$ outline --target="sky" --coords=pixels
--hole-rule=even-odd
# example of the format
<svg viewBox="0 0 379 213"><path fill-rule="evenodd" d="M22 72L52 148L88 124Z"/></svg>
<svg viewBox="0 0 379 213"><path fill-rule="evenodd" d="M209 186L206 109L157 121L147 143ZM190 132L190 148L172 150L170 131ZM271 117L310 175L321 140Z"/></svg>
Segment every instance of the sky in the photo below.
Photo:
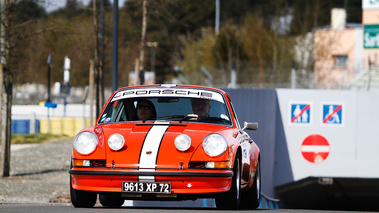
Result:
<svg viewBox="0 0 379 213"><path fill-rule="evenodd" d="M48 13L63 7L66 5L66 0L46 0L44 4L43 5ZM84 5L88 5L89 1L92 1L90 0L78 0L78 3L82 3ZM119 7L123 6L123 5L126 0L118 0ZM113 1L115 0L110 0L110 3L113 4Z"/></svg>

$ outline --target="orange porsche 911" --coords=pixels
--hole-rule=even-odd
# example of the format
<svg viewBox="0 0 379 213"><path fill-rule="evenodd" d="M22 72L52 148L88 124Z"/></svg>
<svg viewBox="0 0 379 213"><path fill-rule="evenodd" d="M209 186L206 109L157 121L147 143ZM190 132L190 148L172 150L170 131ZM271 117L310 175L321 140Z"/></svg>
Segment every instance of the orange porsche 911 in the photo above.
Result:
<svg viewBox="0 0 379 213"><path fill-rule="evenodd" d="M70 190L72 204L76 207L94 207L98 194L101 205L108 207L121 207L125 200L193 200L199 198L214 198L217 208L224 209L236 209L243 208L254 209L259 206L261 189L260 152L259 148L244 130L257 130L258 123L244 122L244 126L240 127L238 120L229 95L220 89L198 86L162 84L127 87L119 89L112 94L100 115L95 126L83 129L78 133L73 142L72 164L70 171Z"/></svg>

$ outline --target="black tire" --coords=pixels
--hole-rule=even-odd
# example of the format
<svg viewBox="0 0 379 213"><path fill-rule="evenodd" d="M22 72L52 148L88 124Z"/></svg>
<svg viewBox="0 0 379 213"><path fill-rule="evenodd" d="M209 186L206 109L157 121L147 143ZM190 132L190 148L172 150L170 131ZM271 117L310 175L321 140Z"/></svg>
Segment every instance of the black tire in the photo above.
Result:
<svg viewBox="0 0 379 213"><path fill-rule="evenodd" d="M258 208L260 204L261 190L261 178L260 161L258 161L257 165L256 174L255 172L254 182L251 188L243 192L242 191L241 204L241 208L248 209L256 209Z"/></svg>
<svg viewBox="0 0 379 213"><path fill-rule="evenodd" d="M241 169L240 159L237 157L234 164L233 171L233 176L232 183L231 187L229 191L221 194L215 198L216 207L220 209L225 209L234 210L239 209L240 205L241 191Z"/></svg>
<svg viewBox="0 0 379 213"><path fill-rule="evenodd" d="M125 200L120 196L118 196L111 194L99 194L99 200L102 206L107 207L116 208L121 207L124 203Z"/></svg>
<svg viewBox="0 0 379 213"><path fill-rule="evenodd" d="M70 177L70 193L71 201L74 207L92 208L95 205L97 197L97 193L95 192L87 191L75 190L72 186L72 182Z"/></svg>

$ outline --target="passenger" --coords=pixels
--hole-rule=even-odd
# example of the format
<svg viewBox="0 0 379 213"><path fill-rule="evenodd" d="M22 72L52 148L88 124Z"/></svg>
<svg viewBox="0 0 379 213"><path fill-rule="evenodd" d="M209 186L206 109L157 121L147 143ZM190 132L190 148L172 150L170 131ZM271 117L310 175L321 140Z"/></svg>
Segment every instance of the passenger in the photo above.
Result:
<svg viewBox="0 0 379 213"><path fill-rule="evenodd" d="M156 111L154 105L151 101L144 99L143 100L139 100L137 104L137 114L138 120L155 120L156 118Z"/></svg>
<svg viewBox="0 0 379 213"><path fill-rule="evenodd" d="M211 108L211 100L205 99L191 99L192 110L194 113L195 114L199 116L199 119L203 119L209 117L209 113Z"/></svg>

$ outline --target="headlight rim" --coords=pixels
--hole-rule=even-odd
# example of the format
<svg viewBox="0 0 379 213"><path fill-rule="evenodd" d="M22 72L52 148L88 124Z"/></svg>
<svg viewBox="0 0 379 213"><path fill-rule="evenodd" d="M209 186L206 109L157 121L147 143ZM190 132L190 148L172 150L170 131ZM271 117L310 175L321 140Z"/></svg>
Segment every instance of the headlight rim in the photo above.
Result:
<svg viewBox="0 0 379 213"><path fill-rule="evenodd" d="M227 150L228 144L227 146L227 141L223 135L219 133L212 133L208 135L204 138L204 139L202 144L204 152L211 157L216 157L221 155L225 153ZM207 144L210 137L211 137L214 136L221 137L222 141L224 142L224 146L222 147L222 151L220 152L215 153L211 153L208 149L207 151Z"/></svg>
<svg viewBox="0 0 379 213"><path fill-rule="evenodd" d="M115 133L111 135L108 137L107 143L109 148L114 151L120 151L125 145L125 139L123 135L119 133ZM114 148L111 147L109 143L109 139L110 140L112 136L120 136L122 140L122 144L118 149Z"/></svg>
<svg viewBox="0 0 379 213"><path fill-rule="evenodd" d="M74 139L73 144L73 146L76 152L82 155L89 155L93 153L96 149L99 143L99 140L96 134L92 132L88 131L84 131L79 133L78 133ZM94 142L92 150L88 151L86 151L80 150L80 147L78 147L78 141L79 137L84 135L85 134L91 135L92 139L95 139Z"/></svg>
<svg viewBox="0 0 379 213"><path fill-rule="evenodd" d="M182 133L184 134L180 134L175 137L174 142L176 149L182 152L184 152L190 149L190 148L192 144L192 140L190 136L186 134ZM186 147L181 149L179 148L178 147L177 141L180 140L177 138L182 137L183 137L187 138L189 142L187 146Z"/></svg>

